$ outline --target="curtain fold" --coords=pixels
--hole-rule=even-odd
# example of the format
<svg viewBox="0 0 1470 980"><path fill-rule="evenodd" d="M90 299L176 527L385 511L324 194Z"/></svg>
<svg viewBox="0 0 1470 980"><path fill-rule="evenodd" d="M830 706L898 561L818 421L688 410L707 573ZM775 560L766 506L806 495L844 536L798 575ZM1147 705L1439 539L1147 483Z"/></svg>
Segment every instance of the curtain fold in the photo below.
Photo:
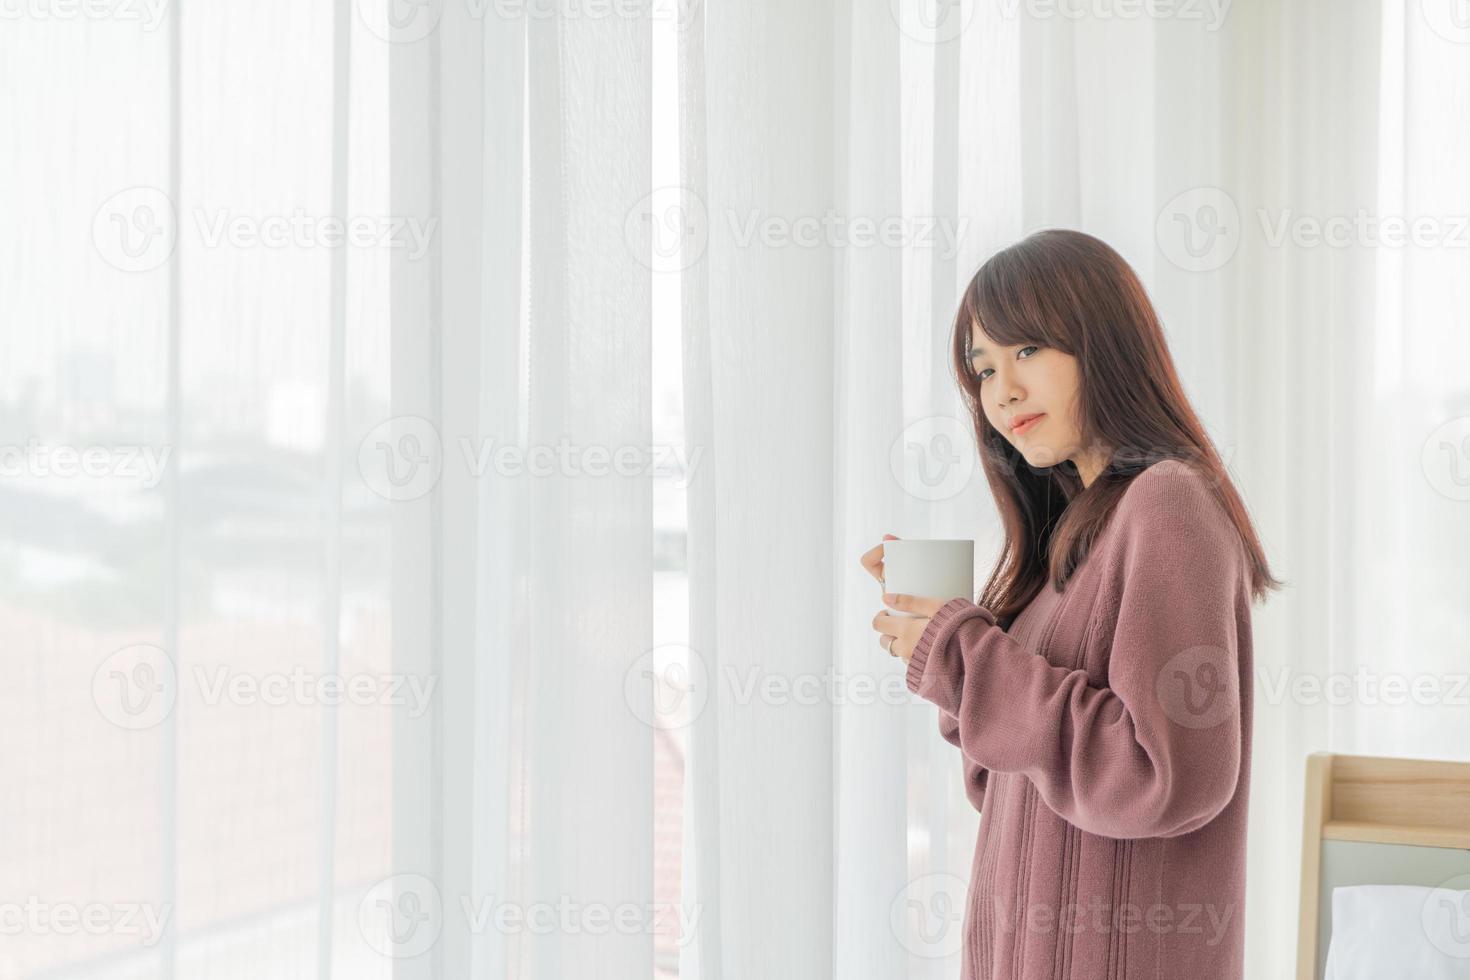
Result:
<svg viewBox="0 0 1470 980"><path fill-rule="evenodd" d="M645 705L654 695L646 685L625 689L625 676L652 645L652 501L649 474L588 478L568 470L536 481L526 513L511 515L527 525L527 642L511 654L526 675L522 753L526 902L554 902L566 895L580 906L647 908L652 902L653 731ZM650 186L650 24L644 19L610 18L536 18L528 21L529 311L526 416L528 445L554 446L565 438L583 455L593 448L648 447L651 443L650 278L625 241L626 211ZM599 932L584 925L525 936L525 966L535 976L652 975L652 941L648 930Z"/></svg>
<svg viewBox="0 0 1470 980"><path fill-rule="evenodd" d="M831 249L779 243L779 230L800 216L819 218L833 206L831 133L833 113L832 5L755 3L702 6L702 46L684 60L683 78L703 86L703 104L682 100L685 146L694 134L704 134L685 171L699 189L691 204L707 217L707 239L698 236L686 304L686 441L709 451L715 465L694 483L689 517L690 633L710 645L694 649L710 679L709 701L691 733L689 787L698 817L690 847L695 891L683 899L700 910L701 929L719 942L698 952L699 976L832 975L833 713L829 703L760 695L764 685L819 677L832 661L832 365L835 354ZM701 35L685 31L684 42L699 45Z"/></svg>
<svg viewBox="0 0 1470 980"><path fill-rule="evenodd" d="M873 648L867 621L878 607L876 586L855 559L887 530L876 518L901 506L899 488L892 480L888 447L871 437L900 414L907 364L902 345L903 245L880 240L868 247L844 248L840 236L832 246L834 318L832 376L832 570L835 593L831 602L833 686L832 976L903 975L904 949L893 942L895 928L908 930L908 910L901 895L908 865L909 792L896 777L905 771L908 751L900 722L907 699L897 695L895 661ZM901 85L899 39L889 12L878 4L834 10L833 206L844 216L863 215L890 222L903 219L902 143L896 139L906 92Z"/></svg>

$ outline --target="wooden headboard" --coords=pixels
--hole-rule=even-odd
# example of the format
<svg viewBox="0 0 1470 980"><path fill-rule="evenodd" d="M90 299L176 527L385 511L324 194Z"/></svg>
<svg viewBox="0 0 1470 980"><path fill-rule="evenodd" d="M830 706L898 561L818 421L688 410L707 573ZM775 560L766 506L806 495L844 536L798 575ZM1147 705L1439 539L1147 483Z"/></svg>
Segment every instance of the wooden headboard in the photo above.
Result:
<svg viewBox="0 0 1470 980"><path fill-rule="evenodd" d="M1419 884L1433 886L1454 875L1470 873L1470 762L1437 761L1320 753L1312 753L1306 762L1297 980L1321 980L1330 936L1331 887L1350 884Z"/></svg>

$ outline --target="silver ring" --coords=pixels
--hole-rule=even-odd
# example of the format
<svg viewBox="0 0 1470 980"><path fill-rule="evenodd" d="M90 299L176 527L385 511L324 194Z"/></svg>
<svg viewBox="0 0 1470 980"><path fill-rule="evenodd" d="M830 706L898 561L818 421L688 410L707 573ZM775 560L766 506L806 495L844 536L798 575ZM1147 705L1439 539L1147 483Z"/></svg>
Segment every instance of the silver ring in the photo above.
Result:
<svg viewBox="0 0 1470 980"><path fill-rule="evenodd" d="M881 644L884 650L892 656L892 646L897 637L885 634L883 638L889 642Z"/></svg>

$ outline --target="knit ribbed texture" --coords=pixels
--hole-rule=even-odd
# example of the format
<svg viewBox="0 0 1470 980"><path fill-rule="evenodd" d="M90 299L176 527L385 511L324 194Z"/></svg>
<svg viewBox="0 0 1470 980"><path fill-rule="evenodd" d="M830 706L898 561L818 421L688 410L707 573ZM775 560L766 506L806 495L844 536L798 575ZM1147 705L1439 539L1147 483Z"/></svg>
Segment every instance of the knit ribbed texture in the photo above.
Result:
<svg viewBox="0 0 1470 980"><path fill-rule="evenodd" d="M1062 594L1047 585L1005 631L989 611L963 598L948 601L926 626L906 670L908 688L938 706L941 734L962 750L967 795L982 813L964 929L962 979L1046 978L1194 980L1241 977L1243 960L1243 914L1252 665L1248 566L1238 533L1203 475L1180 462L1156 463L1132 480L1100 537Z"/></svg>

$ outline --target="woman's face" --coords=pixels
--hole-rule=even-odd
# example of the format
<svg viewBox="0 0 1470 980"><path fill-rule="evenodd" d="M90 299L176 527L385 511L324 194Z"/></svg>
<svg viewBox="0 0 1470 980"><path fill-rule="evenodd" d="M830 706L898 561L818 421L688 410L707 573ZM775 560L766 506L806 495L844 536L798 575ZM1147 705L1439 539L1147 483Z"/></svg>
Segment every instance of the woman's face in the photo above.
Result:
<svg viewBox="0 0 1470 980"><path fill-rule="evenodd" d="M1076 358L1057 349L1028 343L1008 346L996 344L976 324L971 333L972 370L979 383L980 401L987 421L1011 443L1033 467L1049 467L1063 460L1074 460L1086 485L1102 470L1096 453L1086 452L1078 422L1079 374Z"/></svg>

